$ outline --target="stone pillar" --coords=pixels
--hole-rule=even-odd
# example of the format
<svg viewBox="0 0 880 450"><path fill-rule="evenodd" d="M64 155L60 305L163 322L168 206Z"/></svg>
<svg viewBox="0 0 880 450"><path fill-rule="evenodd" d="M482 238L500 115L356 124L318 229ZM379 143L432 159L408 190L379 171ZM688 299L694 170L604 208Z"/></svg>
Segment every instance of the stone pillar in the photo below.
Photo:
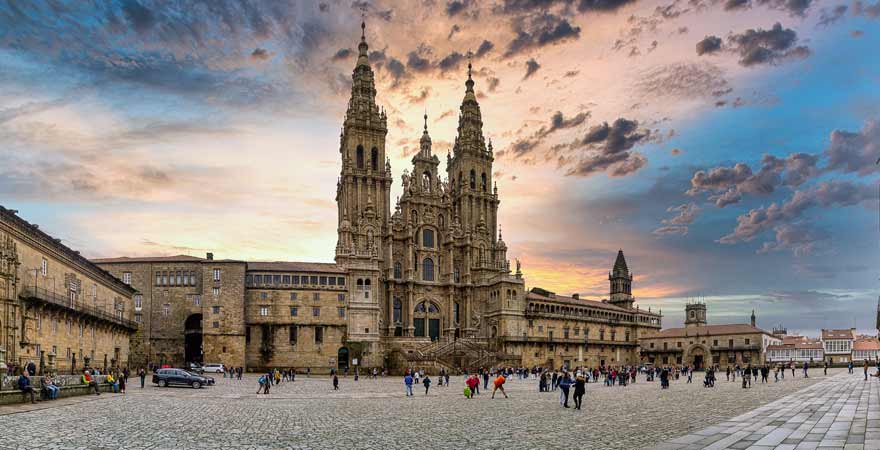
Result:
<svg viewBox="0 0 880 450"><path fill-rule="evenodd" d="M0 345L0 388L2 388L2 382L3 378L7 375L8 369L6 362L6 349Z"/></svg>
<svg viewBox="0 0 880 450"><path fill-rule="evenodd" d="M54 352L50 352L47 356L48 356L48 373L53 377L57 376L56 359L56 355Z"/></svg>

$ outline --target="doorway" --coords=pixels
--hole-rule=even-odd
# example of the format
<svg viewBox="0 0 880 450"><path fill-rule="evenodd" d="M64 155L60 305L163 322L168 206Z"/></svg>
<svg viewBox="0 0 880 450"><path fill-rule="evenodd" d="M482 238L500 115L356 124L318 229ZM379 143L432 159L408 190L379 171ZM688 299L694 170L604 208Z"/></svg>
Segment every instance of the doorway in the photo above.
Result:
<svg viewBox="0 0 880 450"><path fill-rule="evenodd" d="M203 341L202 326L202 314L193 314L186 318L185 324L184 353L186 363L192 362L202 364L203 360L202 345Z"/></svg>
<svg viewBox="0 0 880 450"><path fill-rule="evenodd" d="M337 355L338 371L342 373L347 373L349 366L349 350L345 347L341 347L338 351Z"/></svg>
<svg viewBox="0 0 880 450"><path fill-rule="evenodd" d="M428 328L428 332L429 336L432 341L439 340L440 334L440 319L435 319L431 318L433 319L429 319Z"/></svg>

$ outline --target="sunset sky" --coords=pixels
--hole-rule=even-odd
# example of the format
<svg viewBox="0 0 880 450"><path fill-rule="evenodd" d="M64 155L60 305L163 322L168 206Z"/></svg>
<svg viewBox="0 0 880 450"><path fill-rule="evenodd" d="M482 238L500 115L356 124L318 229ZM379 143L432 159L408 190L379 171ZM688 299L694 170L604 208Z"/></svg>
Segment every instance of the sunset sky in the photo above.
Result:
<svg viewBox="0 0 880 450"><path fill-rule="evenodd" d="M364 14L379 102L390 116L386 149L395 177L392 198L400 194L400 177L418 146L424 112L442 170L455 133L470 51L486 135L493 140L503 236L511 259L520 258L528 286L599 299L608 293L607 275L620 248L635 274L634 292L641 307L663 308L665 326L680 325L686 300L702 296L708 303L710 323L745 322L753 308L764 329L779 324L814 335L819 327L873 329L878 292L878 196L880 192L880 1L764 0L560 0L264 1L0 1L0 203L90 257L213 253L221 259L332 261L336 237L335 187L340 163L338 144Z"/></svg>

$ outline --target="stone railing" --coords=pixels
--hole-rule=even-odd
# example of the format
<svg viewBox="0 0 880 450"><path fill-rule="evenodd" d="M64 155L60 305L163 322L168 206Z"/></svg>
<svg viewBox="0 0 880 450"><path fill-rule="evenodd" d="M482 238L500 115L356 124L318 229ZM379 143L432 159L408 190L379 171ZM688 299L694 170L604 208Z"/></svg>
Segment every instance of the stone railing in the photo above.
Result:
<svg viewBox="0 0 880 450"><path fill-rule="evenodd" d="M59 375L52 378L54 384L60 387L73 386L78 386L83 385L81 378L81 374L75 375ZM7 375L0 380L0 391L7 391L18 390L18 386L17 382L19 377L15 376ZM42 376L39 375L31 377L31 384L38 389L42 386ZM100 385L106 382L106 375L98 375L93 377Z"/></svg>

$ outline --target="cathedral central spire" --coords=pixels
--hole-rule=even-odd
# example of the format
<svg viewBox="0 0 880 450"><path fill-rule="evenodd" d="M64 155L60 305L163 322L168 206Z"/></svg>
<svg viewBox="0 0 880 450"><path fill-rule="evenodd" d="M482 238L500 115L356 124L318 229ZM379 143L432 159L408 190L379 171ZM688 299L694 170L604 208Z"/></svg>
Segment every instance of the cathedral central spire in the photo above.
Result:
<svg viewBox="0 0 880 450"><path fill-rule="evenodd" d="M366 41L365 36L365 21L362 21L361 27L362 29L362 33L361 40L358 46L359 54L357 64L358 66L363 65L369 66L369 62L368 51L369 47Z"/></svg>

